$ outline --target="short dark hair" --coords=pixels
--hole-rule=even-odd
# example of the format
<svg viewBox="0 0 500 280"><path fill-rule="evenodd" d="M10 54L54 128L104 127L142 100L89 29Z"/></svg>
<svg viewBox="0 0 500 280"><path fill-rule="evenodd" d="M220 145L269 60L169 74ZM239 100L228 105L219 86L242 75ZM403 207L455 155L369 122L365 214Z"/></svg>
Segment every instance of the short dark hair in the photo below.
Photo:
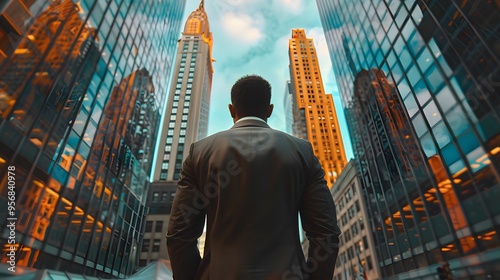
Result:
<svg viewBox="0 0 500 280"><path fill-rule="evenodd" d="M251 116L255 116L263 118L267 118L266 114L271 101L271 84L259 75L246 75L237 80L231 90L231 101L237 113L240 117Z"/></svg>

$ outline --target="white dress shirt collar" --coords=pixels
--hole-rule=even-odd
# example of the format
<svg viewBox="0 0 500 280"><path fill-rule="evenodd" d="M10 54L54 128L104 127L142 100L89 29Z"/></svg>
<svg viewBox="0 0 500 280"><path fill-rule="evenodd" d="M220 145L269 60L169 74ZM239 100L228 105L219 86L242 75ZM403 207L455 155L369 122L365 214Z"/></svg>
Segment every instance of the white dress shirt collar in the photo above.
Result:
<svg viewBox="0 0 500 280"><path fill-rule="evenodd" d="M237 123L241 121L248 120L255 120L260 121L266 123L266 121L258 117L254 116L247 116L242 118L241 118L237 121L235 122Z"/></svg>

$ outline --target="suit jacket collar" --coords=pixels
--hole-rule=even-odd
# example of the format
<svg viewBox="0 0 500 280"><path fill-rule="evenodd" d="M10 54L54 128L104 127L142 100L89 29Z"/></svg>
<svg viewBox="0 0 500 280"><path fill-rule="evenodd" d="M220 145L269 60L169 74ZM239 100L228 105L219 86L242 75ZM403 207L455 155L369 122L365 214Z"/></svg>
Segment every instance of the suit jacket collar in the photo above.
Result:
<svg viewBox="0 0 500 280"><path fill-rule="evenodd" d="M243 120L238 122L231 127L231 129L235 128L246 127L257 127L270 128L270 126L266 123L258 120L246 119L248 120Z"/></svg>

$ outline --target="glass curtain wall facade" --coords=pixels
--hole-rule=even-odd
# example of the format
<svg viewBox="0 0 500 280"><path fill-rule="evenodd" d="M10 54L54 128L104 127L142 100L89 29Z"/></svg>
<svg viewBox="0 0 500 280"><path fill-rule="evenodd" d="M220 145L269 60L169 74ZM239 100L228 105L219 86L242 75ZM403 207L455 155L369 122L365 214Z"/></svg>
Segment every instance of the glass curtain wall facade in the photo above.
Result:
<svg viewBox="0 0 500 280"><path fill-rule="evenodd" d="M16 266L62 270L82 274L107 277L123 277L136 271L146 212L146 200L160 115L164 108L168 91L167 87L184 9L185 1L147 2L115 1L30 1L12 0L0 4L0 210L0 243L2 247L2 263L7 262L12 245L15 249ZM13 235L7 227L7 218L16 222L14 244L9 237ZM15 201L15 209L7 211L10 201Z"/></svg>
<svg viewBox="0 0 500 280"><path fill-rule="evenodd" d="M373 0L369 1L317 0L319 10L350 131L359 175L368 209L370 224L378 252L382 276L386 279L405 277L413 279L437 276L437 266L448 262L455 277L459 279L471 279L475 277L500 278L500 262L500 208L497 201L500 197L500 160L499 39L499 1L437 1L429 0L417 1Z"/></svg>

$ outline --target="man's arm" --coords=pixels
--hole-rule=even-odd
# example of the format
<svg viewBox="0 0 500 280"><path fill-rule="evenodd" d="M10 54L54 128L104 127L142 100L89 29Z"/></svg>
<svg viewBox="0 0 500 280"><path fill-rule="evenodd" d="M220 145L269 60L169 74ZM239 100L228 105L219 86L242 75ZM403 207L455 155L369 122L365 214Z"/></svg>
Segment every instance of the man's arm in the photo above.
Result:
<svg viewBox="0 0 500 280"><path fill-rule="evenodd" d="M324 177L324 172L318 160L314 155L311 146L312 163L309 175L309 181L303 194L300 212L303 228L309 241L309 246L307 260L307 267L303 270L309 274L311 280L327 279L331 280L333 276L336 260L338 253L339 240L338 238L341 232L337 224L336 212L334 202Z"/></svg>
<svg viewBox="0 0 500 280"><path fill-rule="evenodd" d="M190 280L194 279L198 267L201 260L200 253L197 246L197 240L202 233L205 220L205 209L207 200L199 190L194 172L193 159L192 154L194 145L191 145L189 154L183 165L179 182L172 208L167 234L167 246L173 272L174 279L179 280Z"/></svg>

